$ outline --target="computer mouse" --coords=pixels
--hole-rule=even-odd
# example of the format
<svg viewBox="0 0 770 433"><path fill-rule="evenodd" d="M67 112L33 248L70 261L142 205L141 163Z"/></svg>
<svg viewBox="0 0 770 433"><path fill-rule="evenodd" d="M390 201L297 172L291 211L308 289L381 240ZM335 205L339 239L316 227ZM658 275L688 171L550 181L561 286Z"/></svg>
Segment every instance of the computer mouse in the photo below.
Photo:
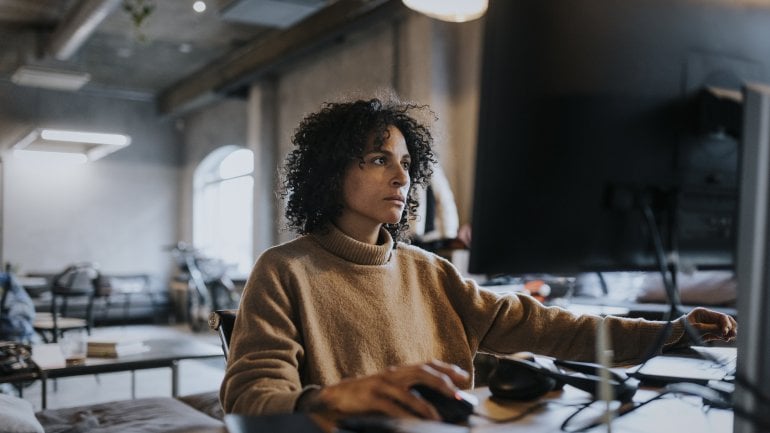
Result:
<svg viewBox="0 0 770 433"><path fill-rule="evenodd" d="M564 385L557 380L542 373L541 369L534 363L534 357L529 357L525 354L516 354L514 359L500 358L488 377L488 387L493 397L514 400L532 400Z"/></svg>
<svg viewBox="0 0 770 433"><path fill-rule="evenodd" d="M458 391L454 398L447 396L440 392L430 387L421 384L417 384L410 389L414 392L434 406L444 422L453 423L459 423L466 422L470 416L474 411L475 407L478 403L477 397L464 391Z"/></svg>

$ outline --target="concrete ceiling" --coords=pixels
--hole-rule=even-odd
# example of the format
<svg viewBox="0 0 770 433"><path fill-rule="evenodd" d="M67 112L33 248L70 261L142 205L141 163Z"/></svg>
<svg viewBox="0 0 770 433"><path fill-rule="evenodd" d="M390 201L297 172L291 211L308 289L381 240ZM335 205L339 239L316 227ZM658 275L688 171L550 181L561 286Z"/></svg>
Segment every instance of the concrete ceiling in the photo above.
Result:
<svg viewBox="0 0 770 433"><path fill-rule="evenodd" d="M20 66L34 66L63 71L90 73L90 81L79 91L135 99L155 100L164 114L180 113L195 107L258 76L260 71L288 56L329 38L354 24L361 25L371 18L396 11L401 3L396 0L206 0L207 8L202 14L193 10L193 0L0 0L0 80L7 82ZM152 6L152 11L137 28L125 7L126 3Z"/></svg>

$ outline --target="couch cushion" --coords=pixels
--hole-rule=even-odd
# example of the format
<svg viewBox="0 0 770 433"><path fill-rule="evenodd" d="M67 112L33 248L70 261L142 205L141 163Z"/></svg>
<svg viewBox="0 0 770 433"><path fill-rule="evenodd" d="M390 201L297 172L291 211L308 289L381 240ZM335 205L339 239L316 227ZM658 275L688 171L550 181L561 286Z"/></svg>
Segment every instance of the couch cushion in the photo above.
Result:
<svg viewBox="0 0 770 433"><path fill-rule="evenodd" d="M25 400L10 395L0 394L0 429L5 433L43 433L43 427L35 417L33 407L31 403Z"/></svg>
<svg viewBox="0 0 770 433"><path fill-rule="evenodd" d="M189 432L193 433L214 432L227 432L223 423L175 399L166 397L127 400L69 408L43 410L36 414L45 429L46 433L66 432L71 433L87 432L96 433L116 432L127 433L154 433Z"/></svg>

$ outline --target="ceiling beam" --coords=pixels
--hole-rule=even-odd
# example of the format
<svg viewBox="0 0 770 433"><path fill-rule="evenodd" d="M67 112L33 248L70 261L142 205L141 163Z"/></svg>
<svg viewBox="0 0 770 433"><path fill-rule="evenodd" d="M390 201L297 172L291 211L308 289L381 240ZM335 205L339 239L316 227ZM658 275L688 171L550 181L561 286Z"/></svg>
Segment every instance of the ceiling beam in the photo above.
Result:
<svg viewBox="0 0 770 433"><path fill-rule="evenodd" d="M48 53L60 61L68 60L82 45L91 35L102 21L119 5L121 0L80 0L55 30L48 46Z"/></svg>
<svg viewBox="0 0 770 433"><path fill-rule="evenodd" d="M324 44L345 33L368 24L374 20L386 17L392 18L406 10L400 0L339 0L290 28L272 33L214 61L161 93L158 98L158 110L163 115L178 115L217 100L225 95L250 84L285 61Z"/></svg>

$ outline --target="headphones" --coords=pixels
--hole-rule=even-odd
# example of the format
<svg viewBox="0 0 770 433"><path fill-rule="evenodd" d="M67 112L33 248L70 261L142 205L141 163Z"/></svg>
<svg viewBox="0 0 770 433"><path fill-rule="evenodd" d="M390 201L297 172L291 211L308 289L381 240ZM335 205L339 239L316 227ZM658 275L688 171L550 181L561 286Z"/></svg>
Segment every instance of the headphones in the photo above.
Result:
<svg viewBox="0 0 770 433"><path fill-rule="evenodd" d="M560 360L553 360L554 368L550 368L537 362L532 354L527 352L521 352L510 357L498 358L498 364L491 372L489 378L489 388L493 396L501 399L522 400L530 400L538 398L550 391L560 389L566 384L570 385L596 396L602 382L600 375L604 372L609 373L609 384L613 391L614 399L623 402L629 402L637 390L638 382L634 380L628 380L616 373L598 364ZM572 370L578 373L565 372L562 368Z"/></svg>

